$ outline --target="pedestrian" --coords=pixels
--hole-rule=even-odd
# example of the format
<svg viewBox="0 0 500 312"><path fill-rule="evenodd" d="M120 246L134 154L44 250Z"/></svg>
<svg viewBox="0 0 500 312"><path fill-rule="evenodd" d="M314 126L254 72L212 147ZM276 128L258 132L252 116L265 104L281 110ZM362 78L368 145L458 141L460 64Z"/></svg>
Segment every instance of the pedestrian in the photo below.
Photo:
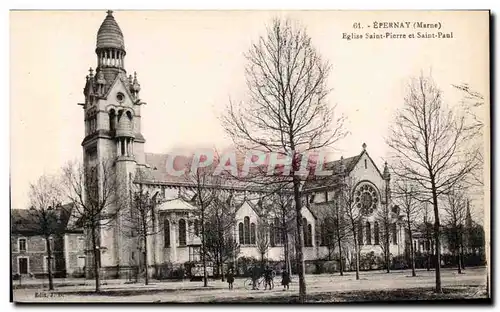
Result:
<svg viewBox="0 0 500 312"><path fill-rule="evenodd" d="M227 279L228 285L230 290L233 289L234 277L232 270L229 270L227 275Z"/></svg>
<svg viewBox="0 0 500 312"><path fill-rule="evenodd" d="M270 268L269 266L266 266L264 273L265 283L265 291L269 285L269 290L272 290L272 282L273 278L272 274L273 272Z"/></svg>
<svg viewBox="0 0 500 312"><path fill-rule="evenodd" d="M282 284L284 287L284 291L289 289L290 277L288 272L284 269L283 269L281 274L282 276Z"/></svg>

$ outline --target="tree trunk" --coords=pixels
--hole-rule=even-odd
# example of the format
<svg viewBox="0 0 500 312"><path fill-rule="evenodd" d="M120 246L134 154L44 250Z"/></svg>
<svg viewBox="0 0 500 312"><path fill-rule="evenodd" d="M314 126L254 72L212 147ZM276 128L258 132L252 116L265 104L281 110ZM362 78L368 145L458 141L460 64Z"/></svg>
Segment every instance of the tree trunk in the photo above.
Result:
<svg viewBox="0 0 500 312"><path fill-rule="evenodd" d="M289 264L288 253L288 239L284 236L283 235L284 241L283 243L284 253L285 267L285 271L288 271ZM287 272L290 274L291 274L291 272Z"/></svg>
<svg viewBox="0 0 500 312"><path fill-rule="evenodd" d="M339 263L340 269L339 267L340 272L340 276L343 276L343 269L342 252L342 248L340 236L340 230L337 229L337 242L339 249Z"/></svg>
<svg viewBox="0 0 500 312"><path fill-rule="evenodd" d="M431 242L429 238L429 234L427 229L426 231L427 231L426 235L427 239L426 238L427 244L427 271L430 271L431 259ZM427 227L427 223L425 226Z"/></svg>
<svg viewBox="0 0 500 312"><path fill-rule="evenodd" d="M461 274L462 273L461 269L462 265L461 260L460 252L458 249L457 254L457 268L458 274Z"/></svg>
<svg viewBox="0 0 500 312"><path fill-rule="evenodd" d="M465 269L465 254L464 250L465 250L464 244L464 240L462 234L460 237L460 250L461 266L462 270Z"/></svg>
<svg viewBox="0 0 500 312"><path fill-rule="evenodd" d="M49 289L50 290L54 290L53 280L52 271L52 250L50 244L50 237L48 236L45 237L46 242L48 259L47 258L48 271Z"/></svg>
<svg viewBox="0 0 500 312"><path fill-rule="evenodd" d="M461 274L463 272L461 271L462 265L461 258L460 233L459 234L460 228L459 230L457 226L456 236L457 246L456 254L457 258L457 268L458 274Z"/></svg>
<svg viewBox="0 0 500 312"><path fill-rule="evenodd" d="M390 273L390 247L389 234L390 229L388 223L389 222L386 222L385 229L386 233L385 238L385 251L386 269L386 273Z"/></svg>
<svg viewBox="0 0 500 312"><path fill-rule="evenodd" d="M224 264L221 253L220 255L219 261L221 268L221 281L224 282L225 280L225 275Z"/></svg>
<svg viewBox="0 0 500 312"><path fill-rule="evenodd" d="M357 243L355 243L356 247L356 257L355 261L356 269L356 280L358 280L360 279L359 275L360 259L360 249L358 245L357 247Z"/></svg>
<svg viewBox="0 0 500 312"><path fill-rule="evenodd" d="M304 241L302 226L301 204L300 191L300 182L298 178L295 174L295 170L293 170L293 180L294 198L296 211L296 215L297 237L295 242L296 246L297 268L298 272L299 286L299 303L305 303L306 295L305 270L305 265L303 251Z"/></svg>
<svg viewBox="0 0 500 312"><path fill-rule="evenodd" d="M208 287L208 280L206 262L206 255L205 236L205 222L204 209L202 209L201 214L201 232L202 252L202 257L203 273L203 277L204 287Z"/></svg>
<svg viewBox="0 0 500 312"><path fill-rule="evenodd" d="M441 279L440 272L441 263L440 239L439 235L440 231L439 215L438 204L438 199L434 180L435 179L431 178L432 187L434 215L435 219L434 226L435 252L436 256L435 265L435 293L442 293Z"/></svg>
<svg viewBox="0 0 500 312"><path fill-rule="evenodd" d="M360 249L358 243L357 231L356 226L354 221L352 221L352 228L354 245L355 253L355 264L356 276L356 280L359 280L359 276L360 256Z"/></svg>
<svg viewBox="0 0 500 312"><path fill-rule="evenodd" d="M92 240L94 267L95 288L95 292L99 292L100 290L99 261L98 257L100 252L100 251L97 247L97 242L96 235L95 231L98 229L94 228L91 228L92 234Z"/></svg>
<svg viewBox="0 0 500 312"><path fill-rule="evenodd" d="M412 277L414 277L416 276L415 265L415 253L414 246L411 240L410 241L410 259L412 267ZM412 232L410 221L408 219L408 233L411 239L413 233Z"/></svg>
<svg viewBox="0 0 500 312"><path fill-rule="evenodd" d="M144 256L145 274L145 285L148 285L149 283L148 270L148 252L147 239L147 235L144 235L144 240L143 238L144 244Z"/></svg>

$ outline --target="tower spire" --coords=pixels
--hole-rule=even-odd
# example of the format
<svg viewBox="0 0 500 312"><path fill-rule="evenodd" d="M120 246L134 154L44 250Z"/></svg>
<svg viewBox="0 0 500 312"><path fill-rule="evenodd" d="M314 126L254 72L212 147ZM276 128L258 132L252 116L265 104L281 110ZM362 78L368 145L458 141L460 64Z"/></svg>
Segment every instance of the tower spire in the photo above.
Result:
<svg viewBox="0 0 500 312"><path fill-rule="evenodd" d="M107 14L102 23L97 33L96 44L96 48L95 52L97 57L97 62L96 73L101 79L99 80L107 82L100 87L102 94L105 94L110 86L115 80L118 75L120 75L126 78L126 73L124 63L124 59L126 54L123 34L113 15L113 10L106 10Z"/></svg>

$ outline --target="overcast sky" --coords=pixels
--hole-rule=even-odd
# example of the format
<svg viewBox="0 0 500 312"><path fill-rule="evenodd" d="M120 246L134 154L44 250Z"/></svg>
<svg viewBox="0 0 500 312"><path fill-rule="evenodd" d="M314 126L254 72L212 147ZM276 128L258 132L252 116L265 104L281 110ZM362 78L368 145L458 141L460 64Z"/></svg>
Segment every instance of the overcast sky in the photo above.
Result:
<svg viewBox="0 0 500 312"><path fill-rule="evenodd" d="M450 106L458 103L462 95L450 85L465 82L483 94L488 94L488 23L487 12L388 12L363 12L333 11L313 12L220 11L202 12L160 11L117 11L113 14L124 34L126 50L125 66L129 74L136 70L141 87L141 98L148 104L142 107L142 132L146 139L145 151L161 153L178 146L225 146L230 143L216 118L230 99L244 100L245 90L244 72L245 60L243 54L265 31L266 24L276 15L288 16L305 25L314 45L333 66L329 81L332 91L328 102L338 105L337 113L347 115L346 127L351 134L337 145L336 158L351 156L360 153L362 143L366 142L368 151L380 169L388 151L384 140L395 110L402 105L405 85L409 77L432 71L433 78L443 91L445 100ZM95 46L97 30L107 14L103 11L43 12L11 12L10 28L11 84L10 88L11 120L11 192L13 208L24 208L28 205L27 194L29 183L45 173L55 173L66 161L81 158L82 153L81 142L84 135L83 110L77 103L83 102L83 88L88 69L96 66ZM410 21L441 22L443 32L453 31L454 39L374 40L342 40L342 32L350 33L354 22L372 26L374 21ZM360 33L373 32L365 28Z"/></svg>

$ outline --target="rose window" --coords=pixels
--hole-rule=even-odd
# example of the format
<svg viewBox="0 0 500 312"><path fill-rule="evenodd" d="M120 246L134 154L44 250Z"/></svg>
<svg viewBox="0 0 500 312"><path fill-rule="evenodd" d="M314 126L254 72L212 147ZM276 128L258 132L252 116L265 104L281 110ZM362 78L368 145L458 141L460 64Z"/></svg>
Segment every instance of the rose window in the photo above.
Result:
<svg viewBox="0 0 500 312"><path fill-rule="evenodd" d="M372 214L375 210L377 206L378 201L378 197L375 188L370 185L366 184L361 186L356 190L355 195L355 203L357 208L360 209L363 215L368 215Z"/></svg>

